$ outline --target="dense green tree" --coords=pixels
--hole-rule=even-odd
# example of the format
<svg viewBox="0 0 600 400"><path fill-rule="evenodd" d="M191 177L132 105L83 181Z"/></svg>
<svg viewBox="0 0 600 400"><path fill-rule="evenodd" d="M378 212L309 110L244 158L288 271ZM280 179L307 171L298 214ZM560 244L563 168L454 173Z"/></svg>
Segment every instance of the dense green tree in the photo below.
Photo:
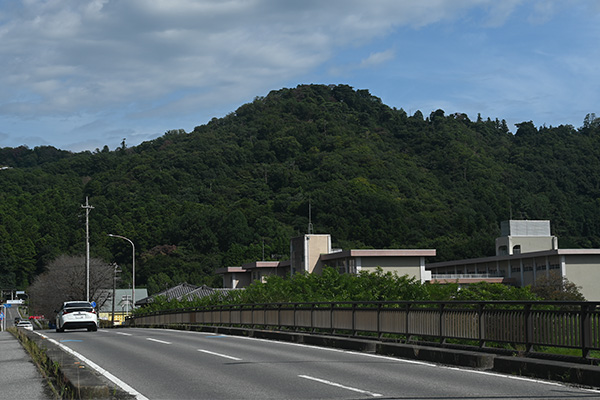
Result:
<svg viewBox="0 0 600 400"><path fill-rule="evenodd" d="M262 259L264 246L266 259L289 258L289 237L307 232L309 202L316 233L331 233L335 247L436 248L439 261L495 254L493 241L499 232L499 221L511 218L550 219L563 247L600 247L600 139L600 128L595 114L587 114L580 129L567 125L537 127L530 121L517 124L514 136L504 120L445 113L441 108L425 115L417 110L411 117L402 109L389 108L367 90L356 90L347 85L301 85L295 88L276 90L187 133L179 128L137 146L117 145L113 152L106 146L94 152L73 153L49 147L0 148L0 277L6 285L24 288L55 258L62 254L81 254L85 249L85 215L81 207L87 196L94 207L90 214L90 240L92 255L124 266L123 285L130 283L131 252L127 243L107 238L108 233L123 235L135 241L139 266L138 284L148 285L157 273L195 283L219 281L212 275L216 268ZM176 246L175 253L146 256L155 246Z"/></svg>

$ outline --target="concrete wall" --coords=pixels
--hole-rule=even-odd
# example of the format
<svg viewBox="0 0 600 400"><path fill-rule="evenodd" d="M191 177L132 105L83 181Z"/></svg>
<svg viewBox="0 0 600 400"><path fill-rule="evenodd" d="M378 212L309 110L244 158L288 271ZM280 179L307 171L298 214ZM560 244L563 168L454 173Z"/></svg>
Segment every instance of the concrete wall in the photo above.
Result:
<svg viewBox="0 0 600 400"><path fill-rule="evenodd" d="M521 254L539 251L557 249L557 238L553 236L542 237L522 236L509 236L507 237L500 237L496 239L496 255L517 254ZM501 250L504 247L506 248L506 253Z"/></svg>
<svg viewBox="0 0 600 400"><path fill-rule="evenodd" d="M581 287L580 291L587 301L600 301L600 265L598 256L584 255L569 255L565 257L565 269L564 273L569 281Z"/></svg>
<svg viewBox="0 0 600 400"><path fill-rule="evenodd" d="M385 272L389 271L393 273L396 272L399 276L408 275L416 278L420 280L421 278L421 272L420 263L421 257L360 257L360 270L365 271L374 272L380 266ZM357 260L357 265L359 265L359 260Z"/></svg>
<svg viewBox="0 0 600 400"><path fill-rule="evenodd" d="M322 268L319 262L319 258L321 254L327 254L331 252L331 236L328 234L308 234L296 238L292 238L290 242L291 268L292 273L300 272L304 271L310 273L316 272L317 274Z"/></svg>

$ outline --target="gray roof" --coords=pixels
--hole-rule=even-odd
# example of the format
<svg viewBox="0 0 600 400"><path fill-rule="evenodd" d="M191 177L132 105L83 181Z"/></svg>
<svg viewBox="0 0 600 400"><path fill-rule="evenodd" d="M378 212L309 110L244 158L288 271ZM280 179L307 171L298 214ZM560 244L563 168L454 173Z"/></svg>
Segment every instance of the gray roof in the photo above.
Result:
<svg viewBox="0 0 600 400"><path fill-rule="evenodd" d="M186 294L184 297L188 299L198 298L202 298L213 294L218 292L223 293L232 290L238 290L240 289L222 288L213 288L203 285L202 286Z"/></svg>
<svg viewBox="0 0 600 400"><path fill-rule="evenodd" d="M200 298L211 295L216 292L224 292L230 290L234 290L236 289L213 288L203 285L199 287L197 286L186 283L181 283L181 284L137 301L135 305L141 306L153 302L156 297L163 296L169 301L174 299L179 300Z"/></svg>
<svg viewBox="0 0 600 400"><path fill-rule="evenodd" d="M175 299L181 299L185 295L193 291L198 288L198 286L189 284L184 282L174 287L165 290L137 301L135 305L144 305L153 302L155 298L160 296L165 297L169 301Z"/></svg>

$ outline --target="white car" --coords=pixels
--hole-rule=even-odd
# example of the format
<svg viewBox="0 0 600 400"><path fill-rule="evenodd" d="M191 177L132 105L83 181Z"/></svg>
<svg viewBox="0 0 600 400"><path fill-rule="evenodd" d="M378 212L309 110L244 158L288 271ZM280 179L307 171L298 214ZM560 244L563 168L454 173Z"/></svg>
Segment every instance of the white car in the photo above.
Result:
<svg viewBox="0 0 600 400"><path fill-rule="evenodd" d="M22 320L18 322L16 326L19 327L32 331L34 330L32 323L30 321Z"/></svg>
<svg viewBox="0 0 600 400"><path fill-rule="evenodd" d="M88 331L96 331L98 324L97 313L91 303L84 301L70 301L63 303L61 309L57 311L56 322L56 332L62 332L66 329L74 329L87 328Z"/></svg>

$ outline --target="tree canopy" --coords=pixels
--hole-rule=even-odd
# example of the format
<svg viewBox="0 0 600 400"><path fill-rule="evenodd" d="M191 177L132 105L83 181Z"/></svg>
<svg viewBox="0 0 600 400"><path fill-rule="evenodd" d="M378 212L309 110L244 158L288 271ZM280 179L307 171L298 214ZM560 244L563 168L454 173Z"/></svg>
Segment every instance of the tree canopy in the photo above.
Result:
<svg viewBox="0 0 600 400"><path fill-rule="evenodd" d="M562 247L600 247L600 169L600 120L593 114L585 115L583 126L536 127L530 120L518 124L514 135L503 120L480 118L473 121L464 114L449 114L437 109L426 117L420 110L409 116L403 109L390 108L367 90L356 90L346 85L302 85L295 88L277 90L244 105L223 118L217 118L188 132L176 128L155 139L130 148L119 142L113 151L106 146L93 152L70 153L49 146L0 149L0 286L26 288L59 254L78 255L85 252L85 217L81 207L87 197L94 208L90 213L91 256L121 265L123 285L131 284L131 245L108 237L109 233L125 236L136 244L136 283L160 290L168 280L219 286L216 268L238 265L247 261L288 259L290 237L307 231L309 203L315 232L331 234L336 248L437 248L437 261L492 255L500 221L512 218L550 219Z"/></svg>

